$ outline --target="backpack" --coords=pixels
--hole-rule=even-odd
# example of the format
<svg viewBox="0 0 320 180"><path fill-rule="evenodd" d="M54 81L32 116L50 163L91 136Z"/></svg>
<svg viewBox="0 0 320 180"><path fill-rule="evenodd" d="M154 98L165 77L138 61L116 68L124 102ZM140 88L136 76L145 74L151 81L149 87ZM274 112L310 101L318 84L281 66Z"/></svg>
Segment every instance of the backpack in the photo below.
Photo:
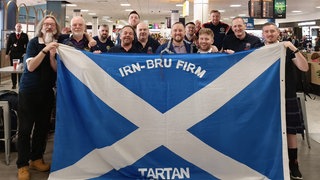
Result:
<svg viewBox="0 0 320 180"><path fill-rule="evenodd" d="M15 91L5 90L1 90L0 93L0 101L8 101L9 105L9 112L11 123L11 139L12 151L15 151L15 144L17 131L18 121L17 113L18 107L18 95ZM4 127L3 110L4 109L0 108L0 138L4 138ZM2 141L0 141L0 150L1 152L4 151L4 142Z"/></svg>

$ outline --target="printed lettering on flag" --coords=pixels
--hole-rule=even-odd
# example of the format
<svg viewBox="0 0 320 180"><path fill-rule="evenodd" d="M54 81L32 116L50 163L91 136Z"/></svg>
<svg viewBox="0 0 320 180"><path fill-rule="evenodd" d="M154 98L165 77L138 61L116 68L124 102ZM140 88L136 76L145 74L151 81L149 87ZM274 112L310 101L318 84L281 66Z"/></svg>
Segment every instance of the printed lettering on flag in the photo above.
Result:
<svg viewBox="0 0 320 180"><path fill-rule="evenodd" d="M49 179L288 179L285 133L283 101L283 64L284 51L283 44L279 43L251 51L240 52L232 55L224 54L179 54L173 55L125 54L97 54L79 51L64 45L59 46L57 93L57 114L52 167Z"/></svg>

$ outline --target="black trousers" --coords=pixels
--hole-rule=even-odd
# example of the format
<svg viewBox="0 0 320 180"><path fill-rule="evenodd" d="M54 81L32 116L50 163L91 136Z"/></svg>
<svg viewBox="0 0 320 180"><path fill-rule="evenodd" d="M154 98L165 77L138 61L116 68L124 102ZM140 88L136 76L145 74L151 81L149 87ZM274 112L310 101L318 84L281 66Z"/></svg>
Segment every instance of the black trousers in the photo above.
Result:
<svg viewBox="0 0 320 180"><path fill-rule="evenodd" d="M54 95L52 90L47 92L43 92L29 93L19 92L18 117L19 118L18 133L18 143L17 141L18 158L16 163L18 168L29 165L29 160L35 160L43 158L43 155L45 151L49 129L52 108L53 106ZM30 139L31 133L32 137Z"/></svg>

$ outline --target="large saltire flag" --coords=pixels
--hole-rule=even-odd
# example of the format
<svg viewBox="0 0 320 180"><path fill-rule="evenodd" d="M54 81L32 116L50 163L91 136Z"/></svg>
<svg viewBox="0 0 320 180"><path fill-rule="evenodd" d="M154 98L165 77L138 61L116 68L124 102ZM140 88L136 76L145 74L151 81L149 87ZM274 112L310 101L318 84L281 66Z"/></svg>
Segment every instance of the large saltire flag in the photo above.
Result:
<svg viewBox="0 0 320 180"><path fill-rule="evenodd" d="M229 55L225 54L179 54L172 55L124 54L95 54L79 51L64 45L59 46L57 93L57 114L52 167L49 179L113 179L117 180L138 179L187 179L200 180L221 179L225 180L252 179L289 179L286 145L283 100L283 63L284 51L283 44L279 43L254 50Z"/></svg>

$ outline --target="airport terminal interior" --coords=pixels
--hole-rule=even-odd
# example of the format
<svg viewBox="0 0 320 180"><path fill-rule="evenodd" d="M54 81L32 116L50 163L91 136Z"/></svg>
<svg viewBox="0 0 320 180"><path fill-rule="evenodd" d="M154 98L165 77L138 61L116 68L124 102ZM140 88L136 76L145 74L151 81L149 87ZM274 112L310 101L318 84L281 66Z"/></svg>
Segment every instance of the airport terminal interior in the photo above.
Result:
<svg viewBox="0 0 320 180"><path fill-rule="evenodd" d="M97 36L99 25L104 24L109 25L109 35L111 40L115 41L121 28L128 23L128 14L133 11L137 11L140 15L140 19L148 25L151 36L155 38L160 42L161 39L171 39L170 28L173 21L179 21L183 23L192 22L199 20L202 24L210 21L210 11L214 9L221 13L221 21L230 25L234 17L243 17L247 23L247 32L258 37L263 41L261 28L263 23L268 22L273 22L278 26L282 33L282 38L292 40L294 36L299 40L299 50L305 56L308 61L310 69L306 74L305 85L308 87L303 95L306 101L301 101L305 107L305 116L304 118L305 130L303 135L298 134L298 158L300 169L304 180L320 180L320 79L320 0L314 0L301 1L291 0L88 0L69 0L65 1L55 0L1 0L0 13L1 40L0 79L0 92L3 90L10 90L19 93L19 82L16 88L12 89L12 83L10 77L11 72L1 72L1 68L9 66L9 62L5 62L5 55L7 39L10 33L14 32L16 22L21 22L23 31L27 33L30 40L35 34L35 28L37 24L45 14L50 14L56 16L62 27L69 27L72 17L77 16L82 16L86 22L87 33L92 36ZM3 142L1 142L0 161L0 180L12 180L17 179L17 165L16 167L17 153L14 147L10 153L10 161L7 165ZM45 162L51 162L54 139L54 128L50 132L44 157ZM43 180L48 179L49 172L44 173L31 170L31 180ZM317 59L311 59L314 53L319 55Z"/></svg>

